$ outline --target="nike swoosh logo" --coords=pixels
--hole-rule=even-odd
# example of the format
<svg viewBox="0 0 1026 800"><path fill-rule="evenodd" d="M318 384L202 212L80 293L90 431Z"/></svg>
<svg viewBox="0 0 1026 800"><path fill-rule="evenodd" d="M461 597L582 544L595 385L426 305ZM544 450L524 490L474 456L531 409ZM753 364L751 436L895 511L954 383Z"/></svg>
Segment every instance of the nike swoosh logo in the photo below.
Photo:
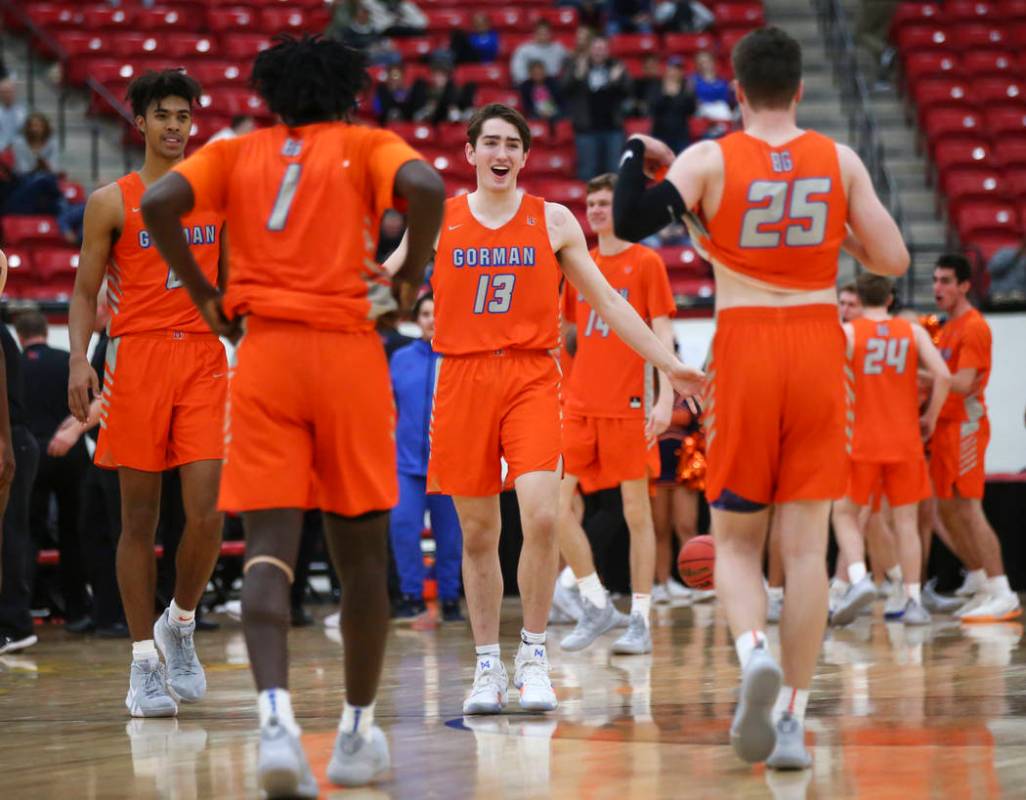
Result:
<svg viewBox="0 0 1026 800"><path fill-rule="evenodd" d="M132 208L132 212L135 213L139 213L141 210L141 208Z"/></svg>
<svg viewBox="0 0 1026 800"><path fill-rule="evenodd" d="M621 167L625 162L626 160L633 157L634 155L633 151L627 150L622 156L620 162Z"/></svg>
<svg viewBox="0 0 1026 800"><path fill-rule="evenodd" d="M211 376L216 379L219 378L224 377L225 373L216 373Z"/></svg>
<svg viewBox="0 0 1026 800"><path fill-rule="evenodd" d="M463 226L461 225L463 224L458 224L456 225L452 225L448 226L448 230L451 231L455 230Z"/></svg>

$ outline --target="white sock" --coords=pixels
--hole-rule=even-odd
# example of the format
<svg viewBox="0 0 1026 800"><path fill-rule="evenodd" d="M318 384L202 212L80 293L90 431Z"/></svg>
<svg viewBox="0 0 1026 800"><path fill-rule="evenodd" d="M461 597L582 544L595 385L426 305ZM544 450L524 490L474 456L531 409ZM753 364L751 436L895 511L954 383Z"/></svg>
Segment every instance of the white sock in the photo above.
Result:
<svg viewBox="0 0 1026 800"><path fill-rule="evenodd" d="M353 706L347 700L344 704L343 711L339 725L339 731L346 733L354 733L359 735L365 740L369 739L374 719L375 702L365 706Z"/></svg>
<svg viewBox="0 0 1026 800"><path fill-rule="evenodd" d="M905 583L904 586L906 597L912 600L917 604L921 604L921 584L917 582L915 583Z"/></svg>
<svg viewBox="0 0 1026 800"><path fill-rule="evenodd" d="M798 689L782 685L773 711L773 719L776 723L786 711L804 725L806 709L809 697L809 689Z"/></svg>
<svg viewBox="0 0 1026 800"><path fill-rule="evenodd" d="M780 587L766 586L767 597L774 600L782 601L784 596L784 587Z"/></svg>
<svg viewBox="0 0 1026 800"><path fill-rule="evenodd" d="M751 654L758 644L766 645L766 637L763 631L757 630L752 630L745 632L736 638L735 646L740 666L744 669Z"/></svg>
<svg viewBox="0 0 1026 800"><path fill-rule="evenodd" d="M847 571L850 584L854 585L864 578L867 574L867 570L864 562L855 562L848 566Z"/></svg>
<svg viewBox="0 0 1026 800"><path fill-rule="evenodd" d="M599 609L605 608L607 600L607 594L596 572L577 580L582 596Z"/></svg>
<svg viewBox="0 0 1026 800"><path fill-rule="evenodd" d="M987 593L994 597L1005 596L1011 593L1010 585L1006 575L991 577L986 579L985 586Z"/></svg>
<svg viewBox="0 0 1026 800"><path fill-rule="evenodd" d="M153 639L143 640L132 643L132 653L134 661L158 660L159 656Z"/></svg>
<svg viewBox="0 0 1026 800"><path fill-rule="evenodd" d="M834 587L841 593L846 592L850 588L850 584L846 580L839 578L835 577L833 583Z"/></svg>
<svg viewBox="0 0 1026 800"><path fill-rule="evenodd" d="M546 641L546 634L545 630L540 633L532 633L523 628L521 630L521 643L525 645L544 645Z"/></svg>
<svg viewBox="0 0 1026 800"><path fill-rule="evenodd" d="M476 654L476 667L477 671L492 669L501 658L500 652L500 644L495 644L479 646L475 648Z"/></svg>
<svg viewBox="0 0 1026 800"><path fill-rule="evenodd" d="M279 723L294 736L299 736L300 730L294 717L289 690L278 688L273 688L258 692L258 708L260 727L266 725L272 717L276 717Z"/></svg>
<svg viewBox="0 0 1026 800"><path fill-rule="evenodd" d="M632 596L631 615L640 614L645 622L648 627L649 622L651 603L651 594L634 593Z"/></svg>
<svg viewBox="0 0 1026 800"><path fill-rule="evenodd" d="M902 583L903 578L900 565L896 565L886 571L887 578L891 580L892 583L897 584Z"/></svg>
<svg viewBox="0 0 1026 800"><path fill-rule="evenodd" d="M195 617L195 610L186 610L177 605L176 601L172 598L169 608L169 619L172 623L182 627L186 627L194 621Z"/></svg>
<svg viewBox="0 0 1026 800"><path fill-rule="evenodd" d="M577 583L576 578L572 570L569 566L566 566L559 575L559 583L565 588L569 589L574 587Z"/></svg>
<svg viewBox="0 0 1026 800"><path fill-rule="evenodd" d="M981 568L981 569L970 571L967 576L967 582L970 588L977 591L983 588L987 579L985 570Z"/></svg>

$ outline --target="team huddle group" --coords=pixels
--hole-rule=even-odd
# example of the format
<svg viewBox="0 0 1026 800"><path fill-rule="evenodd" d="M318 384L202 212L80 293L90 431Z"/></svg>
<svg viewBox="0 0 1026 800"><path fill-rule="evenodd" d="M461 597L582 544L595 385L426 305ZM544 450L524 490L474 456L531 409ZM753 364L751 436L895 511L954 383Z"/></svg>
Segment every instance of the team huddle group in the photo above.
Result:
<svg viewBox="0 0 1026 800"><path fill-rule="evenodd" d="M846 495L858 506L889 502L908 599L901 609L909 623L920 606L919 549L912 559L906 519L925 495L916 366L933 376L923 427L933 429L933 475L946 533L978 584L977 617L1005 589L970 521L978 506L986 431L977 412L988 370L960 266L938 265L937 291L955 299L941 337L954 379L922 329L886 314L887 278L860 278L864 316L841 328L835 280L841 248L876 275L899 276L910 261L898 229L876 196L868 172L853 151L794 123L801 91L801 49L783 30L765 27L747 35L732 52L745 130L674 153L655 138L636 136L626 144L618 175L603 175L588 184L588 221L599 242L590 253L581 226L566 207L517 191L517 176L530 162L531 130L516 110L499 104L480 108L469 122L465 156L477 173L477 190L446 200L439 175L394 133L347 123L366 78L361 54L331 40L284 38L255 58L252 82L282 123L183 155L200 87L179 71L148 73L128 93L147 150L143 168L94 193L87 204L83 248L70 315L71 355L69 406L82 426L101 425L96 462L118 470L123 497L117 574L133 644L127 706L133 717L170 716L204 696L207 682L193 643L195 611L218 555L221 510L241 513L247 535L241 618L258 695L260 787L271 797L316 797L318 787L303 751L288 689L289 596L305 508L322 509L326 541L342 587L345 699L327 777L339 786L367 784L390 769L388 742L373 718L390 617L387 590L389 514L398 497L392 390L375 317L414 303L431 259L436 367L427 491L452 496L463 534L463 584L477 652L463 714L501 714L511 684L500 650L499 493L515 487L524 535L517 578L524 618L511 676L521 710L555 711L546 636L550 613L578 620L563 649L581 649L615 626L627 627L612 646L619 653L650 652L649 613L657 557L649 492L651 445L684 406L702 415L708 463L706 486L716 544L716 584L743 671L730 739L739 757L780 769L805 769L804 712L827 617L826 545L831 502ZM634 243L681 219L716 269L718 326L704 372L673 354L672 294L659 256ZM619 485L631 537L632 600L629 618L617 612L598 578L574 500L578 484L586 492ZM174 598L154 624L154 541L162 470L179 466L187 525L178 553ZM781 604L781 663L767 649L763 560L772 513L771 585L797 591L802 602ZM861 607L865 575L856 507L850 509L854 531L846 563L849 586L834 621ZM86 359L104 279L113 319L102 381ZM380 218L391 207L407 214L407 235L383 265L374 261ZM565 382L560 370L561 318L576 327L577 356ZM231 377L219 336L235 342Z"/></svg>

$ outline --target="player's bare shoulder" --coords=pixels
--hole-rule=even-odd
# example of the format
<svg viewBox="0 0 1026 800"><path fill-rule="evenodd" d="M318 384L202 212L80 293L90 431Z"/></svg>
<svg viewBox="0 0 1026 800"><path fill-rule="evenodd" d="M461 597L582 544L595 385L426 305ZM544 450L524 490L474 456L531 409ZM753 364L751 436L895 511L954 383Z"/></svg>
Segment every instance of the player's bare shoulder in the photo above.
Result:
<svg viewBox="0 0 1026 800"><path fill-rule="evenodd" d="M567 207L559 203L545 201L545 214L547 231L553 251L557 252L574 239L574 229L583 237L579 223Z"/></svg>
<svg viewBox="0 0 1026 800"><path fill-rule="evenodd" d="M97 225L108 229L112 232L119 231L123 226L125 215L124 201L121 189L117 183L109 183L93 191L88 197L85 212L88 221L93 222Z"/></svg>

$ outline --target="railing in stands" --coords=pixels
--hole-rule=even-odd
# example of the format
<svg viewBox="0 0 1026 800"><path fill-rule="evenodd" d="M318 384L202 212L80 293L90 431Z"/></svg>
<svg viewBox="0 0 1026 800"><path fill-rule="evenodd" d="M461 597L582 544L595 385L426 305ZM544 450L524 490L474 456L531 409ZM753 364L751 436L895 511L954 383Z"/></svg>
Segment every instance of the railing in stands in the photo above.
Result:
<svg viewBox="0 0 1026 800"><path fill-rule="evenodd" d="M911 249L913 245L906 226L897 185L887 167L883 145L863 73L858 61L856 46L849 26L847 13L840 0L816 0L816 7L821 27L825 34L824 46L833 63L834 76L841 93L841 105L849 120L849 138L867 167L879 196L896 221ZM910 305L914 296L914 266L905 277L899 281L898 291L903 303Z"/></svg>
<svg viewBox="0 0 1026 800"><path fill-rule="evenodd" d="M20 27L26 31L25 50L27 68L26 83L26 101L30 111L35 109L36 79L44 80L46 75L38 70L39 57L36 50L51 54L60 64L62 76L67 74L69 58L68 54L58 41L34 22L20 3L13 0L0 0L0 10L4 18L17 18ZM99 97L118 113L128 130L134 130L134 121L124 104L99 83L90 78L86 84L91 94ZM57 128L60 150L63 155L66 145L66 105L70 95L69 89L62 83L55 85L58 95ZM94 121L90 128L91 150L91 179L94 184L99 181L99 149L100 125ZM125 173L131 170L131 161L125 148L123 154Z"/></svg>

